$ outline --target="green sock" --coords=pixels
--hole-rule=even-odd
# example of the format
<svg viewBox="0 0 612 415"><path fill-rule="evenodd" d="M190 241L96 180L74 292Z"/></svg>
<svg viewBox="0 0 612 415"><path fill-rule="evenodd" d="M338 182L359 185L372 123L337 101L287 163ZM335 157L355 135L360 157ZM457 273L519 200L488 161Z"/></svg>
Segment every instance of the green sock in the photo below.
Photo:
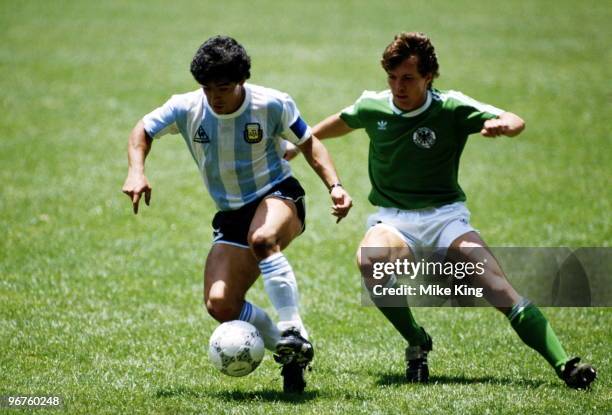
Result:
<svg viewBox="0 0 612 415"><path fill-rule="evenodd" d="M532 304L527 300L523 298L514 306L507 316L512 326L523 342L541 354L556 371L558 375L561 373L562 367L567 361L568 357L566 353L552 328L545 317L536 306Z"/></svg>
<svg viewBox="0 0 612 415"><path fill-rule="evenodd" d="M422 345L427 342L427 336L425 331L416 321L408 305L407 298L400 296L395 296L392 298L385 298L382 304L378 304L375 298L372 299L377 307L411 346L417 346ZM394 278L385 286L397 288L399 285Z"/></svg>
<svg viewBox="0 0 612 415"><path fill-rule="evenodd" d="M407 305L404 307L379 307L379 309L393 325L409 344L411 346L416 346L424 344L427 340L427 337L425 331L415 320L410 309Z"/></svg>

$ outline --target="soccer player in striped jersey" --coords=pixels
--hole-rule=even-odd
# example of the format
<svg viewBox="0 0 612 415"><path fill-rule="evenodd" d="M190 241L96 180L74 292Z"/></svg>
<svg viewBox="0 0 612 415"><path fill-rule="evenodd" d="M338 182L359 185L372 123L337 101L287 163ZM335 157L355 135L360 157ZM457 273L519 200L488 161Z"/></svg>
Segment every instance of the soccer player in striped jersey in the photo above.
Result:
<svg viewBox="0 0 612 415"><path fill-rule="evenodd" d="M287 94L245 82L250 76L250 59L242 45L230 37L218 36L209 39L199 48L191 64L191 73L200 86L196 91L172 96L165 104L146 115L137 124L130 135L128 148L129 168L123 190L131 199L136 214L142 194L148 205L151 195L151 187L144 173L144 162L154 139L169 133L180 133L200 171L205 185L219 210L213 220L213 244L206 261L204 273L204 301L209 314L220 322L238 319L246 321L257 327L263 337L266 347L276 353L275 359L281 364L285 392L302 392L305 386L304 372L314 353L298 309L298 289L293 269L282 252L305 228L304 190L293 176L288 162L283 159L286 143L291 142L304 153L308 162L329 189L333 207L332 212L339 220L346 216L352 205L351 198L343 188L327 151L301 117L295 102ZM265 289L277 312L279 322L275 325L264 310L245 300L246 293L261 273Z"/></svg>
<svg viewBox="0 0 612 415"><path fill-rule="evenodd" d="M597 377L594 368L587 364L579 364L579 358L569 358L547 320L537 307L515 291L481 237L469 223L470 214L464 203L466 196L457 182L460 156L470 134L479 133L486 137L516 136L524 130L524 122L519 116L479 102L455 91L438 91L431 86L438 74L438 64L434 48L426 34L414 33L399 33L384 51L381 63L386 73L389 89L382 92L366 92L352 105L315 126L312 132L321 139L342 136L356 129L365 129L369 137L369 173L372 186L369 201L380 209L368 219L368 229L357 253L357 260L365 280L372 276L372 266L375 262L396 260L392 256L403 250L412 259L420 248L443 248L454 261L486 264L484 277L478 277L486 299L508 317L510 324L525 343L540 353L571 388L586 388ZM432 348L432 339L414 319L407 302L403 301L400 307L377 306L409 344L406 350L406 375L409 382L428 382L427 354ZM386 284L392 288L396 282L391 277Z"/></svg>

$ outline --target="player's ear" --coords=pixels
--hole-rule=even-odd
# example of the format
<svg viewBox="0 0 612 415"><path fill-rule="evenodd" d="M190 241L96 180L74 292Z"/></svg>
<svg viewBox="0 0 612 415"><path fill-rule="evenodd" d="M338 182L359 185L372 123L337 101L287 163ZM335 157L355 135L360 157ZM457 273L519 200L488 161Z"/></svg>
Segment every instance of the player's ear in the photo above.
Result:
<svg viewBox="0 0 612 415"><path fill-rule="evenodd" d="M429 87L431 87L431 86L433 79L433 75L434 74L430 73L426 75L425 78Z"/></svg>

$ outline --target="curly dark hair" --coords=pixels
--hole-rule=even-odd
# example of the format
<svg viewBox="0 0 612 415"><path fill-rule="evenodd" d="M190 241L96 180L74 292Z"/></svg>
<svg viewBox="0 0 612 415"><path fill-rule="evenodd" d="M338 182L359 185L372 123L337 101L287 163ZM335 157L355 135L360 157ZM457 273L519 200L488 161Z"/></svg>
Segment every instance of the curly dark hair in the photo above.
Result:
<svg viewBox="0 0 612 415"><path fill-rule="evenodd" d="M240 82L250 78L250 69L251 61L243 46L231 37L218 35L207 39L198 49L191 63L190 69L192 74L197 82L202 85L209 82L218 82L223 81L236 82Z"/></svg>
<svg viewBox="0 0 612 415"><path fill-rule="evenodd" d="M393 70L398 66L407 58L414 55L418 57L418 70L421 76L432 75L432 81L429 85L430 89L434 78L439 77L439 67L434 47L429 38L426 34L418 32L403 32L396 35L393 40L385 49L382 56L381 64L386 71Z"/></svg>

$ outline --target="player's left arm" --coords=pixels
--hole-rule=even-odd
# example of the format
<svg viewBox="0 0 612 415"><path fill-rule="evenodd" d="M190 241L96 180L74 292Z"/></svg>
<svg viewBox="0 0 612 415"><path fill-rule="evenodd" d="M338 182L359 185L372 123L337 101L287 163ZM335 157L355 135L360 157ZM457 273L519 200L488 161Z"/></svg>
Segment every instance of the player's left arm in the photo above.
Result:
<svg viewBox="0 0 612 415"><path fill-rule="evenodd" d="M497 117L485 121L483 127L480 132L484 137L496 137L502 135L510 137L513 137L521 133L525 127L525 123L523 119L514 113L508 112L504 112Z"/></svg>
<svg viewBox="0 0 612 415"><path fill-rule="evenodd" d="M352 200L350 196L342 186L333 163L329 154L325 147L316 136L312 135L310 138L298 146L300 150L311 167L317 173L329 190L333 203L332 210L332 214L338 218L337 223L347 215L352 206Z"/></svg>

